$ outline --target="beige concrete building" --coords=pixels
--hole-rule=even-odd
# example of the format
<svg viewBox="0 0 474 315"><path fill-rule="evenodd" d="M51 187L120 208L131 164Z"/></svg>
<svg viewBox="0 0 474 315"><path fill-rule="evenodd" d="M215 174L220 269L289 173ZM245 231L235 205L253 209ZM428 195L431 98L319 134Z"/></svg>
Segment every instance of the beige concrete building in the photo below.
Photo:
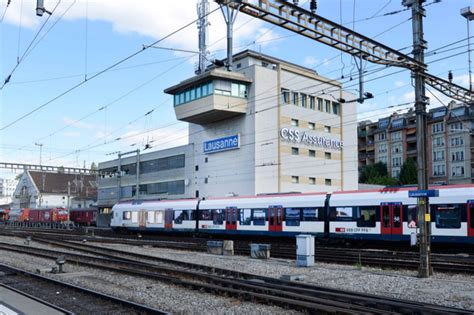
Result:
<svg viewBox="0 0 474 315"><path fill-rule="evenodd" d="M183 81L164 91L174 96L174 106L177 119L189 123L189 145L176 150L167 150L169 157L178 153L184 155L181 165L172 171L173 177L157 170L152 178L147 179L148 184L170 181L178 182L181 188L138 197L176 198L180 196L204 198L231 195L241 196L267 193L331 191L357 189L357 117L355 102L343 103L356 97L343 91L340 83L320 76L313 70L262 54L248 50L234 55L234 72L229 72L224 68L210 67L203 73ZM118 162L110 161L99 164L99 169L113 170ZM134 186L138 175L131 173L129 181L122 175L121 182ZM140 163L148 159L149 154L162 154L154 152L140 155ZM130 188L130 197L135 197L134 188ZM109 185L116 185L109 177ZM137 158L130 157L132 165ZM99 182L99 192L104 188Z"/></svg>

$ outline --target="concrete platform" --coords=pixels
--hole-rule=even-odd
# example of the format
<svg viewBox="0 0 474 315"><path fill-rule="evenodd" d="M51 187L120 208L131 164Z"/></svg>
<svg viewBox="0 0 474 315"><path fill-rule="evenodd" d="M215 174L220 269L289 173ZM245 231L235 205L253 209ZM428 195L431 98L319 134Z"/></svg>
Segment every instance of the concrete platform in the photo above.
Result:
<svg viewBox="0 0 474 315"><path fill-rule="evenodd" d="M51 315L68 314L67 312L63 312L44 303L37 299L35 299L27 294L22 293L18 291L14 290L0 284L0 314L13 315L27 314L44 315Z"/></svg>

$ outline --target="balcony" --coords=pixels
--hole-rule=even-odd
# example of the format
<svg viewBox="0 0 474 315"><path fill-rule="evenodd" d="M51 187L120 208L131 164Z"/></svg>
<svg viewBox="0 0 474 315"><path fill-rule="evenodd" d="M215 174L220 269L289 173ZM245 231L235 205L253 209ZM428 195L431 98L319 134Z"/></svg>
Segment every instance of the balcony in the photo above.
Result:
<svg viewBox="0 0 474 315"><path fill-rule="evenodd" d="M416 142L416 135L407 135L406 140L408 142Z"/></svg>
<svg viewBox="0 0 474 315"><path fill-rule="evenodd" d="M184 121L197 124L207 124L226 119L236 116L246 114L248 106L248 87L252 81L239 72L230 72L218 69L214 69L180 83L165 90L165 93L174 95L174 107L176 116L178 120Z"/></svg>

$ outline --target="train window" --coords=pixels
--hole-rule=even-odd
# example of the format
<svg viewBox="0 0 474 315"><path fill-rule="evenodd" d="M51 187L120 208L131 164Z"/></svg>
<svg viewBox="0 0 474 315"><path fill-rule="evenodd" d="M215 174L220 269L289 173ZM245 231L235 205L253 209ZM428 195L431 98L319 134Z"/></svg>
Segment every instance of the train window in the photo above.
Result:
<svg viewBox="0 0 474 315"><path fill-rule="evenodd" d="M185 211L179 210L175 210L174 213L174 220L175 224L182 224L183 220L185 220L185 215L186 217Z"/></svg>
<svg viewBox="0 0 474 315"><path fill-rule="evenodd" d="M223 224L223 218L224 210L220 210L220 209L218 210L212 210L213 225L214 224L219 225Z"/></svg>
<svg viewBox="0 0 474 315"><path fill-rule="evenodd" d="M302 221L318 221L318 216L319 212L318 208L303 208L302 211Z"/></svg>
<svg viewBox="0 0 474 315"><path fill-rule="evenodd" d="M331 209L331 219L337 221L351 221L353 216L353 208L351 207L337 207Z"/></svg>
<svg viewBox="0 0 474 315"><path fill-rule="evenodd" d="M147 222L150 223L155 223L155 216L153 211L148 211L147 214Z"/></svg>
<svg viewBox="0 0 474 315"><path fill-rule="evenodd" d="M407 218L408 226L408 228L416 228L417 226L418 219L417 216L417 206L415 205L407 205L409 206L405 206Z"/></svg>
<svg viewBox="0 0 474 315"><path fill-rule="evenodd" d="M285 216L286 226L300 226L300 220L301 212L299 208L286 208L285 211Z"/></svg>
<svg viewBox="0 0 474 315"><path fill-rule="evenodd" d="M266 217L266 209L253 209L253 224L256 225L265 225Z"/></svg>
<svg viewBox="0 0 474 315"><path fill-rule="evenodd" d="M199 220L212 220L212 214L211 210L199 210Z"/></svg>
<svg viewBox="0 0 474 315"><path fill-rule="evenodd" d="M163 211L155 211L155 223L160 224L164 223L163 222Z"/></svg>
<svg viewBox="0 0 474 315"><path fill-rule="evenodd" d="M399 228L401 225L401 214L402 208L401 210L401 205L397 204L396 203L393 207L393 225L395 228Z"/></svg>
<svg viewBox="0 0 474 315"><path fill-rule="evenodd" d="M251 223L251 209L240 209L240 225L250 225Z"/></svg>
<svg viewBox="0 0 474 315"><path fill-rule="evenodd" d="M129 211L124 211L123 214L123 220L130 220L131 218L131 212Z"/></svg>
<svg viewBox="0 0 474 315"><path fill-rule="evenodd" d="M376 209L373 207L358 207L358 213L357 226L360 227L375 227L376 225Z"/></svg>
<svg viewBox="0 0 474 315"><path fill-rule="evenodd" d="M474 203L469 203L469 206L468 211L470 211L470 227L473 228L474 228Z"/></svg>
<svg viewBox="0 0 474 315"><path fill-rule="evenodd" d="M390 208L388 205L384 205L383 207L382 205L382 221L383 227L389 228L390 226Z"/></svg>
<svg viewBox="0 0 474 315"><path fill-rule="evenodd" d="M136 211L134 211L130 214L132 214L131 221L132 219L132 223L138 223L138 212Z"/></svg>
<svg viewBox="0 0 474 315"><path fill-rule="evenodd" d="M435 219L437 228L461 228L461 213L459 205L435 205Z"/></svg>

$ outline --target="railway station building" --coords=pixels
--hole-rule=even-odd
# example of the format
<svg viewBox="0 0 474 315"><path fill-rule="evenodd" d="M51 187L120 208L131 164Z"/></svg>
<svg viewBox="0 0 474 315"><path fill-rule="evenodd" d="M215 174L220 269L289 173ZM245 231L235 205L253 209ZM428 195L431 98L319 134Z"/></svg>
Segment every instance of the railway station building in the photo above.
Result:
<svg viewBox="0 0 474 315"><path fill-rule="evenodd" d="M327 192L358 189L357 130L357 115L354 95L343 90L341 83L321 76L314 70L250 50L246 50L233 56L234 72L227 71L225 67L210 66L203 72L168 88L164 92L173 96L175 113L178 120L189 123L188 145L98 163L100 172L98 202L99 207L109 208L119 200L136 198L143 199L196 197L200 198L296 192Z"/></svg>

